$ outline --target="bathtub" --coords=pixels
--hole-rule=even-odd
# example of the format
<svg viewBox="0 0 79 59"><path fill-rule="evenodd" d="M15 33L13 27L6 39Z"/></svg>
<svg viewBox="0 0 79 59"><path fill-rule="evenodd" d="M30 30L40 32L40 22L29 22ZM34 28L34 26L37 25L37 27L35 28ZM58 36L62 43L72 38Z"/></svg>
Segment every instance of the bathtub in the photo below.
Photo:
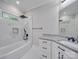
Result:
<svg viewBox="0 0 79 59"><path fill-rule="evenodd" d="M28 49L29 51L32 46L32 42L31 41L27 41L21 40L23 41L20 41L16 43L10 45L0 48L0 59L20 59L26 52L27 54Z"/></svg>

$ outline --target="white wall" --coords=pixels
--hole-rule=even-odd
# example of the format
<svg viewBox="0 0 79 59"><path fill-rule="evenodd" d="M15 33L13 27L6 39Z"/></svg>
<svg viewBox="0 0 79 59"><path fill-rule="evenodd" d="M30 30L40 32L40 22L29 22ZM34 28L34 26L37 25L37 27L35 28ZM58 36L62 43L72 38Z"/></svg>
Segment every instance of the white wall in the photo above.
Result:
<svg viewBox="0 0 79 59"><path fill-rule="evenodd" d="M33 24L33 28L38 28L42 27L44 29L42 30L41 30L37 29L39 30L33 29L33 42L35 45L39 45L39 37L43 35L41 34L46 34L44 33L49 34L58 34L59 33L58 28L58 20L59 10L58 6L54 6L51 4L47 4L45 5L30 11L26 13L27 16L32 18L33 22L32 26Z"/></svg>
<svg viewBox="0 0 79 59"><path fill-rule="evenodd" d="M3 18L0 18L0 47L6 46L12 44L12 43L16 43L16 42L23 40L23 37L24 37L24 29L26 27L28 35L29 34L29 40L31 40L32 41L32 38L30 36L32 36L32 21L28 19L21 19L21 18L17 20L3 19ZM15 33L13 32L13 28L18 28L18 33ZM29 24L30 24L30 25ZM26 25L26 26L25 26Z"/></svg>
<svg viewBox="0 0 79 59"><path fill-rule="evenodd" d="M22 13L20 10L15 7L10 5L6 3L1 0L0 1L0 9L4 10L4 11L9 13L12 14L16 15L17 16L21 15Z"/></svg>
<svg viewBox="0 0 79 59"><path fill-rule="evenodd" d="M75 37L78 36L78 15L75 16L75 21L74 25L75 29L74 31L75 35L74 34Z"/></svg>
<svg viewBox="0 0 79 59"><path fill-rule="evenodd" d="M32 39L32 21L29 17L29 19L22 19L18 17L17 16L18 20L4 19L6 18L0 18L0 47L1 47L12 44L13 43L15 43L21 40L23 40L24 34L24 27L30 27L27 29L27 30L29 34L29 39ZM21 11L17 9L17 8L6 3L1 0L0 1L0 10L1 10L8 13L18 16L22 15ZM18 28L19 30L17 31L20 31L16 34L13 33L13 29L11 28ZM26 23L26 26L25 25ZM29 24L30 24L30 25L29 26Z"/></svg>
<svg viewBox="0 0 79 59"><path fill-rule="evenodd" d="M77 14L75 15L70 15L72 16L65 15L67 16L62 16L62 20L64 20L64 22L61 22L60 25L60 34L63 35L73 37L77 38L78 34L78 15Z"/></svg>
<svg viewBox="0 0 79 59"><path fill-rule="evenodd" d="M24 22L27 23L27 21L25 21L23 22L23 20L22 19L18 19L18 21L15 21L15 20L10 20L10 19L3 19L3 18L0 18L0 47L3 47L3 46L11 44L21 40L23 40L23 24L24 24ZM18 16L22 14L21 11L18 10L16 7L14 7L4 2L2 0L0 0L0 10L7 12L8 13ZM13 31L12 28L19 28L19 33L18 34L13 34L12 30ZM22 23L23 22L23 24ZM26 19L27 20L27 19Z"/></svg>

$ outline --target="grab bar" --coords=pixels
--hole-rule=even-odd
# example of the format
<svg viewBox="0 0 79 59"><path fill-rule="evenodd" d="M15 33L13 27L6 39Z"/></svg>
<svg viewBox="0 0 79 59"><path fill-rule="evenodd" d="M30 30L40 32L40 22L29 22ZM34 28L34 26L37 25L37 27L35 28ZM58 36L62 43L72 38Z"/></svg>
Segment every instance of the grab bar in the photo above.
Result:
<svg viewBox="0 0 79 59"><path fill-rule="evenodd" d="M31 28L34 30L43 30L43 28L41 27L37 28Z"/></svg>

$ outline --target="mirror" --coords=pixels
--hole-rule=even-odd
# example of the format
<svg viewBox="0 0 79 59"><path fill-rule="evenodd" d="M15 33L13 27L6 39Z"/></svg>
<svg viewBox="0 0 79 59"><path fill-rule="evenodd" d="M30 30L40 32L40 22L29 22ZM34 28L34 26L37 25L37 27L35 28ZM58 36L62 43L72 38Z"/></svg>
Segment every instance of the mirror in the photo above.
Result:
<svg viewBox="0 0 79 59"><path fill-rule="evenodd" d="M65 36L77 38L78 36L78 0L62 0L61 2L59 16L60 14L59 19L59 34Z"/></svg>

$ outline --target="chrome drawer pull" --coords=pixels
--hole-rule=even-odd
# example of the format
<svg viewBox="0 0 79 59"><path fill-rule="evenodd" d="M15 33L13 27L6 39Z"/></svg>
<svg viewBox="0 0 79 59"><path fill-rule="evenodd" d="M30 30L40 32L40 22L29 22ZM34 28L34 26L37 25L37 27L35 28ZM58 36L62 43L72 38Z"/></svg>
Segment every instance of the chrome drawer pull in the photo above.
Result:
<svg viewBox="0 0 79 59"><path fill-rule="evenodd" d="M46 47L42 47L44 49L48 49Z"/></svg>
<svg viewBox="0 0 79 59"><path fill-rule="evenodd" d="M62 55L61 59L63 59L64 55Z"/></svg>
<svg viewBox="0 0 79 59"><path fill-rule="evenodd" d="M47 56L43 55L41 55L45 58L47 58Z"/></svg>
<svg viewBox="0 0 79 59"><path fill-rule="evenodd" d="M48 43L45 41L43 41L43 43Z"/></svg>
<svg viewBox="0 0 79 59"><path fill-rule="evenodd" d="M60 59L60 51L58 54L58 59Z"/></svg>
<svg viewBox="0 0 79 59"><path fill-rule="evenodd" d="M66 51L65 50L58 46L58 48L62 50L62 51Z"/></svg>

